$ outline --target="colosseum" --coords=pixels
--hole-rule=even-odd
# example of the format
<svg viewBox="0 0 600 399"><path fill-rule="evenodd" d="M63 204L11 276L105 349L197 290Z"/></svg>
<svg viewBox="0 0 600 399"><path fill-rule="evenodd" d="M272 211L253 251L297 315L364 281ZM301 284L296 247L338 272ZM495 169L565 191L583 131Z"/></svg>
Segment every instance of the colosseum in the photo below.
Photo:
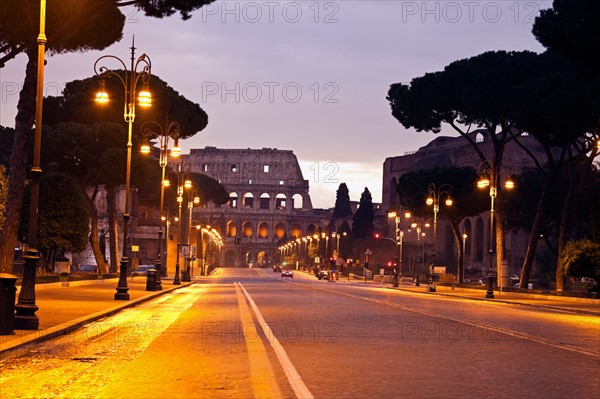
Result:
<svg viewBox="0 0 600 399"><path fill-rule="evenodd" d="M278 244L282 240L313 233L320 225L326 225L330 217L329 210L313 209L309 191L309 181L304 179L297 159L292 150L279 150L275 148L249 149L222 149L208 146L202 149L192 149L188 155L182 155L182 162L194 172L204 174L217 180L229 194L230 199L228 203L220 206L210 203L202 207L194 208L193 216L194 224L209 225L216 228L225 240L223 265L240 267L250 265L264 266L276 261Z"/></svg>

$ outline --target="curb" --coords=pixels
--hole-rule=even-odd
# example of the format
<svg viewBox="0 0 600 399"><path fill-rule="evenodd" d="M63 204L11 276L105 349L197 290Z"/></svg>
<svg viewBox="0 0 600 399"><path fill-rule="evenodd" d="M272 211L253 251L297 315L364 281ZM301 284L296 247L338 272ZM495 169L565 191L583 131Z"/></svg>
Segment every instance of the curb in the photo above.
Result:
<svg viewBox="0 0 600 399"><path fill-rule="evenodd" d="M159 291L153 293L133 300L127 301L109 308L84 316L80 317L69 322L60 324L43 330L36 330L22 336L21 340L0 344L0 360L4 360L19 357L26 353L19 353L29 345L37 344L69 333L91 322L110 316L123 310L153 299L160 296L193 284L197 283L197 281L193 281ZM2 339L0 336L0 343Z"/></svg>

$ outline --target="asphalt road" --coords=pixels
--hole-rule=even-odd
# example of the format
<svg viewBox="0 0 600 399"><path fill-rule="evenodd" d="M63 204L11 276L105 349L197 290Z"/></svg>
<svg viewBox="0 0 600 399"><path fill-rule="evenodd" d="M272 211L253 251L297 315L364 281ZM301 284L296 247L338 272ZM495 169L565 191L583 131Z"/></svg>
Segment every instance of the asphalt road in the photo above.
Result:
<svg viewBox="0 0 600 399"><path fill-rule="evenodd" d="M87 398L274 398L283 397L348 398L399 397L422 398L566 398L600 398L600 321L598 317L524 306L418 294L353 283L319 281L313 276L297 272L291 280L265 269L223 269L207 282L181 289L89 325L75 332L39 345L25 357L0 362L0 390L2 399L52 397Z"/></svg>

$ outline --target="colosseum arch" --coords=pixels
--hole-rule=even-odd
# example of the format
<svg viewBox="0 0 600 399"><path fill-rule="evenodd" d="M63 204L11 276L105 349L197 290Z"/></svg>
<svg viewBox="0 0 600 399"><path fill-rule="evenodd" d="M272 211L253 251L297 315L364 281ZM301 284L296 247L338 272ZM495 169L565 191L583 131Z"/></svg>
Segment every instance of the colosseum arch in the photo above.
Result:
<svg viewBox="0 0 600 399"><path fill-rule="evenodd" d="M282 210L286 209L287 205L287 198L285 194L281 193L278 193L276 197L275 209L279 209Z"/></svg>
<svg viewBox="0 0 600 399"><path fill-rule="evenodd" d="M315 234L318 230L318 228L316 224L309 224L307 227L307 232L310 236L311 235Z"/></svg>
<svg viewBox="0 0 600 399"><path fill-rule="evenodd" d="M259 204L259 208L262 209L268 210L270 205L270 195L267 193L262 193L260 196Z"/></svg>
<svg viewBox="0 0 600 399"><path fill-rule="evenodd" d="M253 230L253 226L251 222L247 221L242 224L242 236L246 238L250 238L252 237L254 232Z"/></svg>
<svg viewBox="0 0 600 399"><path fill-rule="evenodd" d="M233 221L228 221L226 225L226 236L229 237L236 237L237 235L237 227L235 222Z"/></svg>
<svg viewBox="0 0 600 399"><path fill-rule="evenodd" d="M268 238L269 234L268 233L268 224L265 222L263 222L258 225L258 237L261 238L265 239Z"/></svg>
<svg viewBox="0 0 600 399"><path fill-rule="evenodd" d="M277 223L274 227L274 235L277 239L281 239L285 237L286 233L285 225L282 223Z"/></svg>
<svg viewBox="0 0 600 399"><path fill-rule="evenodd" d="M232 193L229 193L229 201L228 203L230 208L237 208L238 195L234 192L230 192Z"/></svg>
<svg viewBox="0 0 600 399"><path fill-rule="evenodd" d="M254 206L254 197L252 193L248 192L243 195L242 206L242 207L247 208L253 208Z"/></svg>
<svg viewBox="0 0 600 399"><path fill-rule="evenodd" d="M297 193L292 196L292 208L295 209L302 209L303 207L303 197L302 195Z"/></svg>
<svg viewBox="0 0 600 399"><path fill-rule="evenodd" d="M295 223L296 224L292 224L290 228L290 235L291 237L300 238L302 235L302 228L299 224Z"/></svg>

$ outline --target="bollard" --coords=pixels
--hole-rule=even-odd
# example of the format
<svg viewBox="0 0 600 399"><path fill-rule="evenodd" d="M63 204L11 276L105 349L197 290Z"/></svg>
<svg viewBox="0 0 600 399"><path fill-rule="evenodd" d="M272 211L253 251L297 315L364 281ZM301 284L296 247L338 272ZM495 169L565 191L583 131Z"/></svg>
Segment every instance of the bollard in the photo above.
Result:
<svg viewBox="0 0 600 399"><path fill-rule="evenodd" d="M156 269L148 269L147 272L146 291L156 291L156 277L157 273Z"/></svg>
<svg viewBox="0 0 600 399"><path fill-rule="evenodd" d="M14 330L15 310L16 290L15 283L16 285L17 276L5 273L0 273L0 335L11 335L15 334Z"/></svg>

